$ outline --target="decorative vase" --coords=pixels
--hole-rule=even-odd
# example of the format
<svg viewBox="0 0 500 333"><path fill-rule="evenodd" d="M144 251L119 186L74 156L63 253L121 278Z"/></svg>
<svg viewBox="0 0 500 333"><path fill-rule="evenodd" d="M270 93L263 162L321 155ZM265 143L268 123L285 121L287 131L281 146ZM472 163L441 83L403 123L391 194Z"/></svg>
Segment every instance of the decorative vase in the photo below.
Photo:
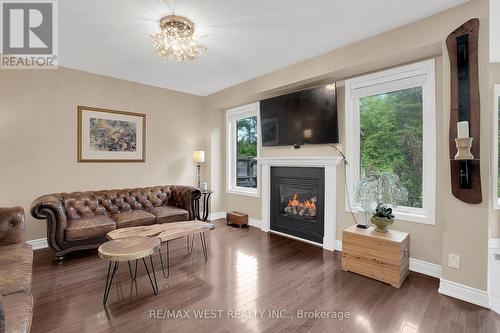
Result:
<svg viewBox="0 0 500 333"><path fill-rule="evenodd" d="M370 219L370 222L374 225L376 226L375 231L382 232L386 232L388 231L387 227L393 224L394 219L389 219L384 217L384 218L376 216L372 216Z"/></svg>

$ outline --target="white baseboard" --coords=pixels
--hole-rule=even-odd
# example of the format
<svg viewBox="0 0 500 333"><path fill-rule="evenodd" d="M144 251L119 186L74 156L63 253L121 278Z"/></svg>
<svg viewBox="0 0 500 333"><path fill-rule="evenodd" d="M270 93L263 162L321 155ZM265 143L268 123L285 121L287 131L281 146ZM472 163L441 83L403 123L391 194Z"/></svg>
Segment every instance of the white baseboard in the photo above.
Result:
<svg viewBox="0 0 500 333"><path fill-rule="evenodd" d="M340 240L335 240L335 249L336 251L340 251L341 253L342 249L342 241Z"/></svg>
<svg viewBox="0 0 500 333"><path fill-rule="evenodd" d="M259 228L261 227L261 220L258 220L253 218L249 218L249 225L254 227Z"/></svg>
<svg viewBox="0 0 500 333"><path fill-rule="evenodd" d="M29 240L26 242L31 245L32 245L33 250L37 250L41 249L48 248L47 238L42 238L41 239Z"/></svg>
<svg viewBox="0 0 500 333"><path fill-rule="evenodd" d="M209 220L223 219L226 218L226 212L222 211L223 212L217 212L209 213L208 221Z"/></svg>
<svg viewBox="0 0 500 333"><path fill-rule="evenodd" d="M412 258L410 258L409 267L410 271L413 271L419 273L437 278L441 278L441 265L436 264L416 259Z"/></svg>
<svg viewBox="0 0 500 333"><path fill-rule="evenodd" d="M454 282L447 280L441 279L439 288L438 292L444 295L452 297L471 303L487 308L489 308L489 296L487 292L479 289L474 288Z"/></svg>

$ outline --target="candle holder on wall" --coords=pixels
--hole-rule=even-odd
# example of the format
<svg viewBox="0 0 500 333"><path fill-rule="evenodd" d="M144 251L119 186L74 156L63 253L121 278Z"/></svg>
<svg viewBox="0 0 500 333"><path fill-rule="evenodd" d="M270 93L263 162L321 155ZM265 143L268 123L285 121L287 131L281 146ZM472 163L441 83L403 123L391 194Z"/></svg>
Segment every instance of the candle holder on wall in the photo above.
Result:
<svg viewBox="0 0 500 333"><path fill-rule="evenodd" d="M471 152L473 138L467 137L469 138L456 138L455 141L457 149L457 153L455 156L455 160L459 160L459 189L472 189L472 176L470 172L471 168L470 163L471 160L474 160L474 157Z"/></svg>
<svg viewBox="0 0 500 333"><path fill-rule="evenodd" d="M453 195L461 201L474 204L482 202L480 171L480 103L478 69L478 48L479 20L475 18L468 21L451 33L446 40L450 62L451 88L451 101L449 135L449 148L451 172L451 186Z"/></svg>
<svg viewBox="0 0 500 333"><path fill-rule="evenodd" d="M456 160L471 160L475 159L471 152L473 138L467 137L469 138L456 138L455 140L457 151L457 152L454 158Z"/></svg>

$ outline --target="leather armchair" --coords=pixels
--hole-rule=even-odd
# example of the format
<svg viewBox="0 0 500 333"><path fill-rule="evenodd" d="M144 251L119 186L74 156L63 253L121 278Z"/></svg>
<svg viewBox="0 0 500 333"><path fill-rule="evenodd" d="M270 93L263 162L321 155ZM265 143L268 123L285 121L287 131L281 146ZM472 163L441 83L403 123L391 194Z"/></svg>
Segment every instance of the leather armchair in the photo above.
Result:
<svg viewBox="0 0 500 333"><path fill-rule="evenodd" d="M0 247L3 246L21 243L25 241L25 216L23 208L19 207L15 207L13 208L0 208Z"/></svg>
<svg viewBox="0 0 500 333"><path fill-rule="evenodd" d="M25 243L25 217L24 210L20 207L12 208L0 208L0 333L7 332L11 333L24 332L29 332L31 326L33 305L33 299L31 293L32 271L33 254L31 246Z"/></svg>
<svg viewBox="0 0 500 333"><path fill-rule="evenodd" d="M72 251L96 248L106 241L106 233L117 228L181 221L195 220L194 203L201 195L199 190L191 186L170 185L140 188L64 193L56 193L42 196L34 200L31 207L31 213L33 217L47 221L47 240L49 245L55 252L56 259L63 259L64 255Z"/></svg>

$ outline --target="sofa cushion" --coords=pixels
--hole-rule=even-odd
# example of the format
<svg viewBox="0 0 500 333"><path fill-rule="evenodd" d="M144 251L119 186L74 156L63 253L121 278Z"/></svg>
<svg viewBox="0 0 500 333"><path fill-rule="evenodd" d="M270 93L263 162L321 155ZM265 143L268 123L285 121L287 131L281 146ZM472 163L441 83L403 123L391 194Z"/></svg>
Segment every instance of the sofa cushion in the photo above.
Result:
<svg viewBox="0 0 500 333"><path fill-rule="evenodd" d="M33 299L31 295L23 292L18 292L13 294L7 295L2 297L2 301L4 309L5 321L5 332L14 333L26 333L30 331L32 319L33 303Z"/></svg>
<svg viewBox="0 0 500 333"><path fill-rule="evenodd" d="M155 223L155 216L145 211L141 210L131 210L133 211L124 212L112 215L111 217L116 223L116 228L122 228L135 226L139 226L150 225Z"/></svg>
<svg viewBox="0 0 500 333"><path fill-rule="evenodd" d="M1 247L0 254L0 294L6 295L20 291L29 291L30 289L32 277L32 270L33 254L31 245L24 243L15 244Z"/></svg>
<svg viewBox="0 0 500 333"><path fill-rule="evenodd" d="M189 220L189 214L186 210L179 208L171 206L162 206L158 207L152 207L147 210L156 217L156 222L161 224L162 223L174 222L185 221Z"/></svg>
<svg viewBox="0 0 500 333"><path fill-rule="evenodd" d="M107 232L114 230L116 227L114 222L108 216L103 215L97 216L85 218L73 219L67 221L67 226L65 232L65 236L66 240L72 241L79 240L101 237L105 236Z"/></svg>

